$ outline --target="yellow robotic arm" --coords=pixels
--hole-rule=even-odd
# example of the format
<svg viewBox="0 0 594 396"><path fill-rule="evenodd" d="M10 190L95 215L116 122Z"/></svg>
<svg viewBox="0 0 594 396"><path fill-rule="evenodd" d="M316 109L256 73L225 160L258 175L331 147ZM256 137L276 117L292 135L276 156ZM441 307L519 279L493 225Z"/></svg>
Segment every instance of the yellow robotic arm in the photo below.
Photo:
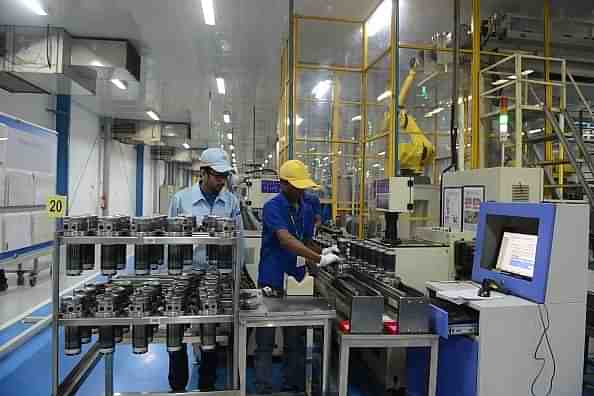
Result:
<svg viewBox="0 0 594 396"><path fill-rule="evenodd" d="M399 94L399 104L400 110L399 114L400 126L400 137L399 152L400 166L401 170L418 174L422 173L424 167L431 163L435 154L435 147L427 138L424 133L418 126L415 117L407 113L404 107L417 73L417 64L413 58L409 72L401 87ZM388 130L392 119L389 111L384 116L384 130Z"/></svg>

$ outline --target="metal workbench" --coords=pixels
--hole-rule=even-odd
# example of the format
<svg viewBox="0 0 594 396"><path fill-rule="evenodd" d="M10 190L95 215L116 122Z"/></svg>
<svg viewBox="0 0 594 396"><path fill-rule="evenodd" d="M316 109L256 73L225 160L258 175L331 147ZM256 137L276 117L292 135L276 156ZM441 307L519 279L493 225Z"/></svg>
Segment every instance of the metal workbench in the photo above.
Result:
<svg viewBox="0 0 594 396"><path fill-rule="evenodd" d="M338 396L347 396L350 348L382 348L386 349L395 348L422 347L427 347L431 348L430 359L430 367L427 396L436 396L437 371L438 361L439 336L431 334L415 334L395 335L373 334L345 334L336 328L336 334L339 345L339 351Z"/></svg>
<svg viewBox="0 0 594 396"><path fill-rule="evenodd" d="M55 240L55 247L53 252L52 275L52 396L74 395L101 358L105 359L105 396L114 396L114 378L113 353L102 355L98 352L98 344L93 345L87 353L82 356L80 362L66 376L65 380L60 384L59 367L60 355L59 326L112 325L156 324L160 325L173 324L222 323L233 324L232 383L233 389L220 392L187 392L183 395L220 396L233 396L239 394L238 358L239 334L237 330L239 326L239 300L241 265L233 265L233 315L202 315L173 317L159 316L151 316L140 318L125 317L109 318L96 318L62 319L59 312L60 306L59 281L61 251L60 246L70 244L86 244L109 245L117 244L136 245L225 245L233 248L234 263L241 263L240 237L221 238L217 237L211 237L205 233L196 233L191 236L183 237L111 237L99 236L65 237L57 232ZM137 396L141 393L119 393L119 395ZM158 396L164 393L142 393L144 395Z"/></svg>
<svg viewBox="0 0 594 396"><path fill-rule="evenodd" d="M239 312L239 372L240 392L241 396L246 396L247 346L247 334L248 328L269 327L304 327L308 328L323 327L323 341L321 382L323 394L327 393L332 320L336 317L336 312L326 299L307 297L287 297L283 298L263 298L263 303L257 310Z"/></svg>

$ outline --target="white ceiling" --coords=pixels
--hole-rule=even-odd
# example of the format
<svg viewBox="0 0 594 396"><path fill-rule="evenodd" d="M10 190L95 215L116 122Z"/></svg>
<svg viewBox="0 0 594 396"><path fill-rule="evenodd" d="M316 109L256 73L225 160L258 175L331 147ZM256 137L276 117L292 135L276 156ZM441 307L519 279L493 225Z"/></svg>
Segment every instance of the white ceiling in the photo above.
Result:
<svg viewBox="0 0 594 396"><path fill-rule="evenodd" d="M147 119L146 108L156 109L165 121L192 122L192 143L195 147L218 144L221 130L226 144L226 130L235 129L234 144L237 148L239 162L252 161L252 111L256 106L256 147L259 153L256 160L261 162L267 154L274 150L277 108L279 93L279 64L281 47L288 30L288 0L215 0L216 26L205 26L199 0L43 0L50 10L49 17L34 16L23 4L23 0L0 0L0 24L33 25L52 25L66 28L72 35L130 39L137 47L143 57L142 80L140 85L131 84L129 91L120 91L107 81L99 81L97 97L74 97L77 102L102 115L141 119ZM429 42L433 31L451 30L453 14L450 7L454 0L400 0L402 39ZM295 0L296 12L303 15L329 16L364 19L380 0ZM483 13L489 13L496 9L508 9L515 12L540 13L542 0L483 0ZM222 96L216 93L215 75L225 77L228 95ZM213 128L209 130L208 113L209 91L213 92ZM224 110L232 112L232 124L221 128ZM462 8L470 9L470 0L462 0Z"/></svg>

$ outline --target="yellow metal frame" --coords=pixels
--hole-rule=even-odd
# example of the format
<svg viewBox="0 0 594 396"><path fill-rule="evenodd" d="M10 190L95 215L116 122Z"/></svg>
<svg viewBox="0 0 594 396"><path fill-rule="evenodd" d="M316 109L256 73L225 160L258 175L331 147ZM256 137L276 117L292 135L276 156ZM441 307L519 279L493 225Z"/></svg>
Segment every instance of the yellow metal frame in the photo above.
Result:
<svg viewBox="0 0 594 396"><path fill-rule="evenodd" d="M368 98L369 90L369 73L374 71L377 65L395 52L393 44L398 42L397 49L428 50L452 54L453 48L437 48L431 44L402 42L391 36L382 53L373 59L369 59L369 43L367 23L384 0L378 0L367 17L362 20L357 19L294 15L294 41L287 44L293 46L295 57L294 65L287 65L286 47L281 54L281 103L279 107L279 164L288 159L287 111L288 94L293 95L295 109L294 114L298 114L298 105L315 100L308 98L298 98L297 94L300 81L299 71L316 70L330 72L334 75L334 97L332 101L324 101L330 104L332 118L330 139L311 138L298 133L300 128L296 124L293 138L294 156L309 157L324 155L336 159L342 156L337 153L345 145L356 145L355 155L341 155L346 158L353 159L357 165L357 179L359 184L356 198L358 202L338 202L338 186L339 164L336 160L331 164L332 179L331 198L321 200L333 204L332 216L348 211L355 211L359 221L358 234L363 237L368 208L366 204L367 162L383 158L369 152L368 144L382 139L386 141L385 176L391 175L399 152L395 139L394 126L390 125L387 129L369 134L370 109L385 106L387 102L377 103L374 98ZM304 21L315 21L322 23L361 24L362 60L361 65L318 64L301 62L298 52L300 40L299 32ZM461 132L470 168L482 167L484 153L481 147L487 139L481 133L480 110L480 96L481 84L480 77L481 55L505 58L513 53L480 51L480 0L472 0L472 49L464 49L459 52L465 55L471 55L471 81L470 92L466 94L460 106L465 127ZM361 123L356 140L343 139L341 130L341 111L343 105L359 105L361 110ZM340 97L339 76L344 73L354 73L361 76L361 101L343 101ZM330 145L330 153L323 154L299 152L298 143L324 143ZM398 94L393 92L390 98L391 115L396 114L397 108L395 101ZM438 137L448 135L439 133L435 127L431 133L434 145L438 146ZM287 93L287 80L294 77L294 92ZM399 78L398 71L390 67L386 71L391 78ZM439 181L434 158L434 184Z"/></svg>

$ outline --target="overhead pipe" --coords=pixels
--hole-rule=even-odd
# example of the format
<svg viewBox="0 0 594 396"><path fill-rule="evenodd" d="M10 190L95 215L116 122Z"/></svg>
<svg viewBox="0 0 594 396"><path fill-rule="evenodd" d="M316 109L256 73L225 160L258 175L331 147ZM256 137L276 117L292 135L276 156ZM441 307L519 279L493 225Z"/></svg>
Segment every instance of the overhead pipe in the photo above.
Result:
<svg viewBox="0 0 594 396"><path fill-rule="evenodd" d="M458 137L457 117L458 95L458 80L460 49L459 31L460 5L460 0L454 0L454 30L453 34L454 50L452 88L451 111L450 128L450 149L451 161L449 166L442 171L440 179L440 226L443 226L443 180L444 174L450 171L451 169L458 170L458 153L457 149Z"/></svg>

